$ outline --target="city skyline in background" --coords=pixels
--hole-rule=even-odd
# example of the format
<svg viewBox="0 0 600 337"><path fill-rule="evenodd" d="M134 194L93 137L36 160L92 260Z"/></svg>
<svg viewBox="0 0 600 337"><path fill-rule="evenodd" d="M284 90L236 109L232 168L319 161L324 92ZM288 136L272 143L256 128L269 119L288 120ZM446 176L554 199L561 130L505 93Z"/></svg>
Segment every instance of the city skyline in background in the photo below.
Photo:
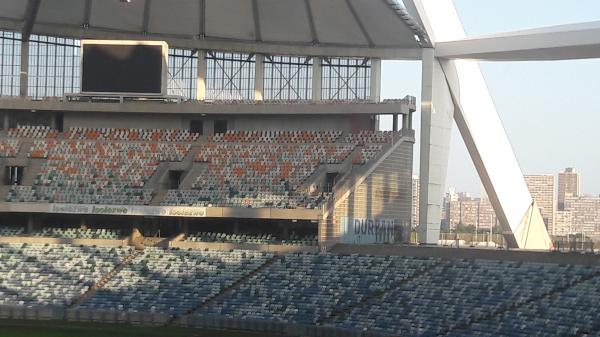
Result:
<svg viewBox="0 0 600 337"><path fill-rule="evenodd" d="M600 195L600 156L589 155L588 151L598 139L597 128L600 123L600 95L596 95L600 90L600 60L588 60L533 62L481 62L481 68L522 171L524 175L554 174L567 167L576 167L581 174L582 193L595 196ZM582 0L567 6L556 0L531 0L524 2L515 0L497 1L454 0L468 36L472 36L545 26L600 20L600 2L592 0ZM419 98L421 90L421 65L419 61L384 61L382 68L382 98L397 98L408 94ZM453 127L446 184L462 191L470 191L475 197L481 194L481 184L458 129ZM414 122L417 140L414 150L414 174L419 175L420 114L418 110ZM391 129L391 119L385 116L380 123L383 129ZM507 7L520 9L507 11Z"/></svg>
<svg viewBox="0 0 600 337"><path fill-rule="evenodd" d="M576 168L569 167L553 174L532 174L524 175L525 181L532 196L538 207L549 234L555 239L572 235L577 235L596 242L600 242L600 195L587 195L581 192L581 183L582 177ZM441 220L441 227L443 234L454 231L463 233L467 232L500 232L498 219L490 201L482 187L480 195L476 195L471 191L460 190L450 186L444 194L442 203ZM414 174L412 184L413 195L412 204L412 226L417 227L419 223L419 206L418 202L420 179Z"/></svg>

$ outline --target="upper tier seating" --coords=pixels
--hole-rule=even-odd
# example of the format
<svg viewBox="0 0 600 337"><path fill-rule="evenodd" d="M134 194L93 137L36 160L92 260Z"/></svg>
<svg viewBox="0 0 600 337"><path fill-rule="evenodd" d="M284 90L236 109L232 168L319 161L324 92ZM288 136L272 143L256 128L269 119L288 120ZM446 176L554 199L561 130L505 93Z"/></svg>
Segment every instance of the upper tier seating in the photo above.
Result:
<svg viewBox="0 0 600 337"><path fill-rule="evenodd" d="M142 189L161 161L181 161L190 149L191 144L160 143L112 142L44 139L35 141L30 151L30 158L47 158L35 179L34 186L18 186L12 187L7 197L7 201L25 201L103 204L149 204L153 192L148 189Z"/></svg>
<svg viewBox="0 0 600 337"><path fill-rule="evenodd" d="M44 228L42 229L31 233L31 236L42 237L69 238L67 239L105 239L116 240L120 238L121 234L120 230L107 229L85 228L87 229L79 228Z"/></svg>
<svg viewBox="0 0 600 337"><path fill-rule="evenodd" d="M332 196L327 193L317 193L313 195L297 190L322 164L341 164L358 145L363 145L351 162L357 165L365 164L377 156L383 149L383 144L392 141L393 132L363 132L347 135L344 143L339 143L342 133L338 131L229 131L214 135L209 142L201 145L194 160L205 165L192 186L193 190L169 190L162 204L167 205L211 206L224 206L254 208L270 207L279 208L316 208Z"/></svg>
<svg viewBox="0 0 600 337"><path fill-rule="evenodd" d="M137 257L132 264L128 266L112 279L92 297L81 305L82 308L88 308L134 312L158 312L170 314L181 314L192 309L203 301L216 294L223 288L228 286L265 263L273 255L264 252L236 250L230 252L214 251L168 250L160 248L146 248L143 254Z"/></svg>
<svg viewBox="0 0 600 337"><path fill-rule="evenodd" d="M8 137L31 138L56 138L58 134L58 131L52 129L48 126L39 126L41 125L36 126L26 125L22 126L20 125L16 128L12 128L8 129Z"/></svg>
<svg viewBox="0 0 600 337"><path fill-rule="evenodd" d="M490 313L499 312L515 303L524 303L528 300L547 293L592 272L590 268L579 266L565 266L553 264L527 263L504 261L472 260L457 260L444 263L442 267L406 283L376 301L352 310L350 314L332 323L333 325L357 329L366 329L405 336L437 336L452 327L479 319Z"/></svg>
<svg viewBox="0 0 600 337"><path fill-rule="evenodd" d="M157 142L161 141L174 142L192 142L198 140L199 134L195 133L191 133L187 130L179 129L141 129L119 128L97 128L75 127L65 133L65 138L69 139L86 140L113 140L136 141L150 141Z"/></svg>
<svg viewBox="0 0 600 337"><path fill-rule="evenodd" d="M280 321L312 324L325 317L331 315L333 311L358 302L362 299L418 272L435 262L434 259L419 259L399 257L373 257L354 255L349 256L324 254L285 254L261 273L254 276L213 305L205 308L201 313L205 315L220 315L242 319L268 319Z"/></svg>
<svg viewBox="0 0 600 337"><path fill-rule="evenodd" d="M341 131L272 131L230 131L212 136L194 149L195 175L190 181L192 190L169 190L161 202L166 205L243 207L248 208L302 208L315 209L331 198L331 194L316 190L309 192L308 182L323 164L333 165L351 162L356 165L364 165L378 156L393 137L391 132L361 132L343 137ZM10 202L30 202L149 205L153 196L152 188L145 184L163 161L175 162L182 161L192 148L191 142L199 140L199 135L185 130L86 128L74 127L60 137L47 127L33 127L25 126L9 131L13 137L47 137L43 139L34 139L28 153L29 158L44 159L32 186L12 186L5 199ZM0 139L0 157L15 157L23 140L19 138Z"/></svg>
<svg viewBox="0 0 600 337"><path fill-rule="evenodd" d="M361 149L359 153L353 158L353 164L355 164L362 165L367 163L372 159L376 157L382 150L384 146L377 144L372 144L368 145L364 145Z"/></svg>
<svg viewBox="0 0 600 337"><path fill-rule="evenodd" d="M84 246L80 247L68 245L8 244L0 244L0 305L43 306L66 306L89 289L89 287L114 268L123 258L131 253L131 248L90 247Z"/></svg>
<svg viewBox="0 0 600 337"><path fill-rule="evenodd" d="M0 139L0 158L16 157L19 151L22 142L18 139L13 138L10 138L6 139Z"/></svg>
<svg viewBox="0 0 600 337"><path fill-rule="evenodd" d="M22 227L0 227L0 236L16 236L20 235L24 233L24 228Z"/></svg>

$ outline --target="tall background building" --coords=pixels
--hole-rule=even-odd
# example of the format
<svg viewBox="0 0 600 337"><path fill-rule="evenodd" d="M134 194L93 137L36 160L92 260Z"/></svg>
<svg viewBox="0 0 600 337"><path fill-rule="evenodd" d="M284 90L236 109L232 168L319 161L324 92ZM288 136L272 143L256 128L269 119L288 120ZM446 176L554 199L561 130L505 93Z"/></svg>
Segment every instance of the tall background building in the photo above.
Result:
<svg viewBox="0 0 600 337"><path fill-rule="evenodd" d="M576 197L580 196L580 174L576 172L574 168L566 168L558 174L558 182L557 209L561 211L565 210L565 198L570 196L571 197Z"/></svg>
<svg viewBox="0 0 600 337"><path fill-rule="evenodd" d="M580 188L580 174L573 168L567 168L558 174L558 184L554 175L525 175L524 177L531 194L538 206L549 233L557 240L562 240L566 237L575 235L586 240L600 241L600 196L581 195ZM442 229L447 230L456 230L459 225L472 226L479 230L484 231L498 224L496 216L491 204L484 191L481 198L476 198L465 192L457 192L455 188L450 187L443 200Z"/></svg>
<svg viewBox="0 0 600 337"><path fill-rule="evenodd" d="M534 199L538 206L549 233L553 234L554 211L555 207L554 197L555 185L554 183L555 179L553 175L525 175L524 177L533 199Z"/></svg>

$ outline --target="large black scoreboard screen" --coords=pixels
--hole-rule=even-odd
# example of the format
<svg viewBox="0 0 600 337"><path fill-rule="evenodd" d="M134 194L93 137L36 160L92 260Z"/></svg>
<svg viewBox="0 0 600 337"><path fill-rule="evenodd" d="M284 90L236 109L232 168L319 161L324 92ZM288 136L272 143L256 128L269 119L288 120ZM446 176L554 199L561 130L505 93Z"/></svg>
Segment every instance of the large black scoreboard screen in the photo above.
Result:
<svg viewBox="0 0 600 337"><path fill-rule="evenodd" d="M167 71L163 68L166 64L163 52L163 45L157 44L122 44L118 42L112 43L95 43L91 41L82 44L82 65L81 92L124 94L128 93L135 94L163 94L163 74Z"/></svg>

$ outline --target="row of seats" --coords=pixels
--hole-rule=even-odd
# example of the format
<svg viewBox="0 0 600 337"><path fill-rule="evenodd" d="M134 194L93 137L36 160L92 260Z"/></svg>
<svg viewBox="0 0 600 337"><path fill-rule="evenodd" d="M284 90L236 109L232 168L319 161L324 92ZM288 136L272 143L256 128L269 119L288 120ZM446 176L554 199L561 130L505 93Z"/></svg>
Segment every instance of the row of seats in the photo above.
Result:
<svg viewBox="0 0 600 337"><path fill-rule="evenodd" d="M100 128L74 127L68 130L65 134L65 138L69 139L86 140L113 140L136 141L150 141L157 142L161 141L174 142L192 142L198 140L199 133L192 133L187 130L181 129L143 129L139 128L135 129L129 128Z"/></svg>
<svg viewBox="0 0 600 337"><path fill-rule="evenodd" d="M366 98L368 99L322 99L318 100L300 99L267 99L263 100L241 99L207 99L203 101L195 101L196 103L201 104L358 104L371 103L375 104L379 102L373 100Z"/></svg>
<svg viewBox="0 0 600 337"><path fill-rule="evenodd" d="M135 260L112 279L92 297L81 305L82 308L133 312L158 312L176 315L185 313L239 279L265 263L273 254L264 252L241 250L235 250L228 252L214 251L168 250L150 247L145 249L142 255L138 256Z"/></svg>
<svg viewBox="0 0 600 337"><path fill-rule="evenodd" d="M7 139L0 139L0 158L3 158L16 157L19 151L22 142L18 139L14 138L9 138Z"/></svg>
<svg viewBox="0 0 600 337"><path fill-rule="evenodd" d="M24 228L22 227L0 227L0 236L18 236L23 234L24 232Z"/></svg>
<svg viewBox="0 0 600 337"><path fill-rule="evenodd" d="M316 209L324 202L332 198L332 193L318 193L314 195L310 195L298 193L286 192L280 195L263 192L254 192L250 191L242 193L237 193L233 190L224 191L215 189L210 188L191 190L168 190L165 198L160 205L172 206L216 207L214 206L226 207L249 208L270 208L293 209L299 208Z"/></svg>
<svg viewBox="0 0 600 337"><path fill-rule="evenodd" d="M114 156L119 156L126 160L146 159L154 161L181 161L190 149L192 144L176 144L161 142L152 142L140 143L101 141L69 140L62 140L47 139L43 140L36 140L27 155L32 158L42 158L66 160L86 159L86 160L109 159Z"/></svg>
<svg viewBox="0 0 600 337"><path fill-rule="evenodd" d="M392 131L375 131L363 130L357 133L350 133L345 137L344 142L349 143L353 143L359 145L363 145L373 143L390 143L396 133Z"/></svg>
<svg viewBox="0 0 600 337"><path fill-rule="evenodd" d="M316 246L318 243L316 235L299 236L294 234L290 236L290 238L286 240L281 240L270 234L239 234L233 233L233 234L209 232L200 232L198 233L191 234L186 237L186 241L191 242L211 242L234 243L270 244L298 245L311 246Z"/></svg>
<svg viewBox="0 0 600 337"><path fill-rule="evenodd" d="M58 186L11 186L6 198L7 202L30 202L53 203L95 204L122 205L149 205L154 193L150 189L134 188L125 187L120 184L113 186L106 186L99 188L89 187L69 186L62 184Z"/></svg>
<svg viewBox="0 0 600 337"><path fill-rule="evenodd" d="M8 137L23 138L57 138L59 131L55 130L48 126L36 125L37 126L27 125L20 125L15 128L8 128Z"/></svg>
<svg viewBox="0 0 600 337"><path fill-rule="evenodd" d="M110 271L131 252L131 248L121 248L78 246L51 244L42 245L36 244L0 244L0 305L16 305L28 307L35 306L65 306L73 302Z"/></svg>
<svg viewBox="0 0 600 337"><path fill-rule="evenodd" d="M343 133L340 131L279 131L275 130L255 131L234 131L230 130L225 133L220 133L213 135L212 140L214 142L239 142L246 143L250 142L267 143L276 143L280 144L285 143L335 143Z"/></svg>
<svg viewBox="0 0 600 337"><path fill-rule="evenodd" d="M188 235L185 240L189 242L211 242L234 243L242 243L265 244L273 244L277 243L277 239L270 234L259 234L255 235L249 234L229 234L225 233L205 232L201 232Z"/></svg>
<svg viewBox="0 0 600 337"><path fill-rule="evenodd" d="M121 237L121 231L119 230L102 228L65 228L54 227L50 228L44 228L40 230L32 232L30 235L36 237L52 237L57 238L80 239L105 239L116 240Z"/></svg>

